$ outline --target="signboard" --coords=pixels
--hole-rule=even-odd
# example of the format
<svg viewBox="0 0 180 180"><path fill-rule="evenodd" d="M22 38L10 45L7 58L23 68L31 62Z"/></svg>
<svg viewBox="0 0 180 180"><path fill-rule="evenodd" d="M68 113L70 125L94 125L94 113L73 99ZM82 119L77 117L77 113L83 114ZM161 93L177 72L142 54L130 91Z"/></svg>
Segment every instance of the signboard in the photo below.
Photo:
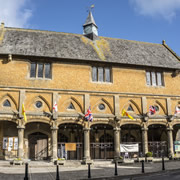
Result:
<svg viewBox="0 0 180 180"><path fill-rule="evenodd" d="M139 144L120 144L120 152L139 152Z"/></svg>
<svg viewBox="0 0 180 180"><path fill-rule="evenodd" d="M8 143L8 138L7 137L3 137L3 149L7 149Z"/></svg>
<svg viewBox="0 0 180 180"><path fill-rule="evenodd" d="M18 138L16 136L14 139L14 150L17 150L18 148Z"/></svg>
<svg viewBox="0 0 180 180"><path fill-rule="evenodd" d="M76 151L76 143L66 143L65 146L65 150L68 151Z"/></svg>
<svg viewBox="0 0 180 180"><path fill-rule="evenodd" d="M3 137L3 149L5 149L9 151L14 150L18 150L18 138L16 137Z"/></svg>
<svg viewBox="0 0 180 180"><path fill-rule="evenodd" d="M180 152L180 145L175 145L175 152Z"/></svg>

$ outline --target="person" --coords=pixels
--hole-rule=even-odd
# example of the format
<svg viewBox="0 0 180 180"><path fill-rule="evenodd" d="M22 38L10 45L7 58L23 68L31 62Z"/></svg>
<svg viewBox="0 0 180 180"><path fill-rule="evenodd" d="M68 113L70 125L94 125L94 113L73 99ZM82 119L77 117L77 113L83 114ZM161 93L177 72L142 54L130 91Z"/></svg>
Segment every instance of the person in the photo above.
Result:
<svg viewBox="0 0 180 180"><path fill-rule="evenodd" d="M125 152L124 158L127 159L125 158L129 158L129 156L128 152Z"/></svg>

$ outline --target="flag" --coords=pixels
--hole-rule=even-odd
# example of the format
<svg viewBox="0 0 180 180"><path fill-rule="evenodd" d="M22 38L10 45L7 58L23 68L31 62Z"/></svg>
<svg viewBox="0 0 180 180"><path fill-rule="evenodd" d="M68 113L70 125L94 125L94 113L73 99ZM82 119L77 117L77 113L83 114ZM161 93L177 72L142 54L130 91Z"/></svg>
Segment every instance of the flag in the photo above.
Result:
<svg viewBox="0 0 180 180"><path fill-rule="evenodd" d="M92 6L91 4L91 9L95 7L94 3Z"/></svg>
<svg viewBox="0 0 180 180"><path fill-rule="evenodd" d="M134 118L128 114L125 110L124 108L122 111L122 116L126 116L133 120L134 120Z"/></svg>
<svg viewBox="0 0 180 180"><path fill-rule="evenodd" d="M24 121L27 122L27 119L25 111L24 102L22 105L22 114L24 117Z"/></svg>
<svg viewBox="0 0 180 180"><path fill-rule="evenodd" d="M175 110L175 116L179 114L180 114L180 106L177 106Z"/></svg>
<svg viewBox="0 0 180 180"><path fill-rule="evenodd" d="M85 113L85 120L88 121L92 122L93 120L92 111L91 113L91 108L89 106L89 110L88 108L86 115Z"/></svg>
<svg viewBox="0 0 180 180"><path fill-rule="evenodd" d="M57 112L58 110L56 100L53 107L54 112Z"/></svg>
<svg viewBox="0 0 180 180"><path fill-rule="evenodd" d="M149 113L150 115L154 115L156 112L156 110L154 106L150 106L149 109Z"/></svg>

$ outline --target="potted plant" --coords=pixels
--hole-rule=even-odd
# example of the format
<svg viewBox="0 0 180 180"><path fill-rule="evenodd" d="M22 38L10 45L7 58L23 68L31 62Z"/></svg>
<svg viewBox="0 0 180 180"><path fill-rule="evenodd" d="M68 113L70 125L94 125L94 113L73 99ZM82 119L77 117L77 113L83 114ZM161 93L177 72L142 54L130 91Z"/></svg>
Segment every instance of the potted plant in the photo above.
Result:
<svg viewBox="0 0 180 180"><path fill-rule="evenodd" d="M56 162L57 165L64 165L65 161L65 158L58 158Z"/></svg>
<svg viewBox="0 0 180 180"><path fill-rule="evenodd" d="M147 152L146 155L146 161L148 162L152 162L153 160L153 153L151 152Z"/></svg>
<svg viewBox="0 0 180 180"><path fill-rule="evenodd" d="M15 158L12 163L14 164L12 165L22 165L23 164L23 160L20 158Z"/></svg>

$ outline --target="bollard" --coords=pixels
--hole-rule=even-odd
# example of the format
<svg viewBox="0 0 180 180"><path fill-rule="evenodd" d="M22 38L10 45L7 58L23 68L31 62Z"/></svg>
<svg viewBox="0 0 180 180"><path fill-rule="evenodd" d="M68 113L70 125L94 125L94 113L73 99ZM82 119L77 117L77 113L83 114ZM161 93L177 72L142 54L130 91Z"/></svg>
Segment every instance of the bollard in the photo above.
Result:
<svg viewBox="0 0 180 180"><path fill-rule="evenodd" d="M144 160L142 160L142 173L145 173L144 168Z"/></svg>
<svg viewBox="0 0 180 180"><path fill-rule="evenodd" d="M28 163L26 163L25 166L25 175L24 180L28 180Z"/></svg>
<svg viewBox="0 0 180 180"><path fill-rule="evenodd" d="M117 161L115 161L115 174L113 175L117 176L118 175L117 168Z"/></svg>
<svg viewBox="0 0 180 180"><path fill-rule="evenodd" d="M59 175L59 165L57 165L56 172L56 180L60 180Z"/></svg>
<svg viewBox="0 0 180 180"><path fill-rule="evenodd" d="M163 155L162 158L162 170L165 170L164 157Z"/></svg>
<svg viewBox="0 0 180 180"><path fill-rule="evenodd" d="M88 178L91 178L91 174L90 163L88 163Z"/></svg>

